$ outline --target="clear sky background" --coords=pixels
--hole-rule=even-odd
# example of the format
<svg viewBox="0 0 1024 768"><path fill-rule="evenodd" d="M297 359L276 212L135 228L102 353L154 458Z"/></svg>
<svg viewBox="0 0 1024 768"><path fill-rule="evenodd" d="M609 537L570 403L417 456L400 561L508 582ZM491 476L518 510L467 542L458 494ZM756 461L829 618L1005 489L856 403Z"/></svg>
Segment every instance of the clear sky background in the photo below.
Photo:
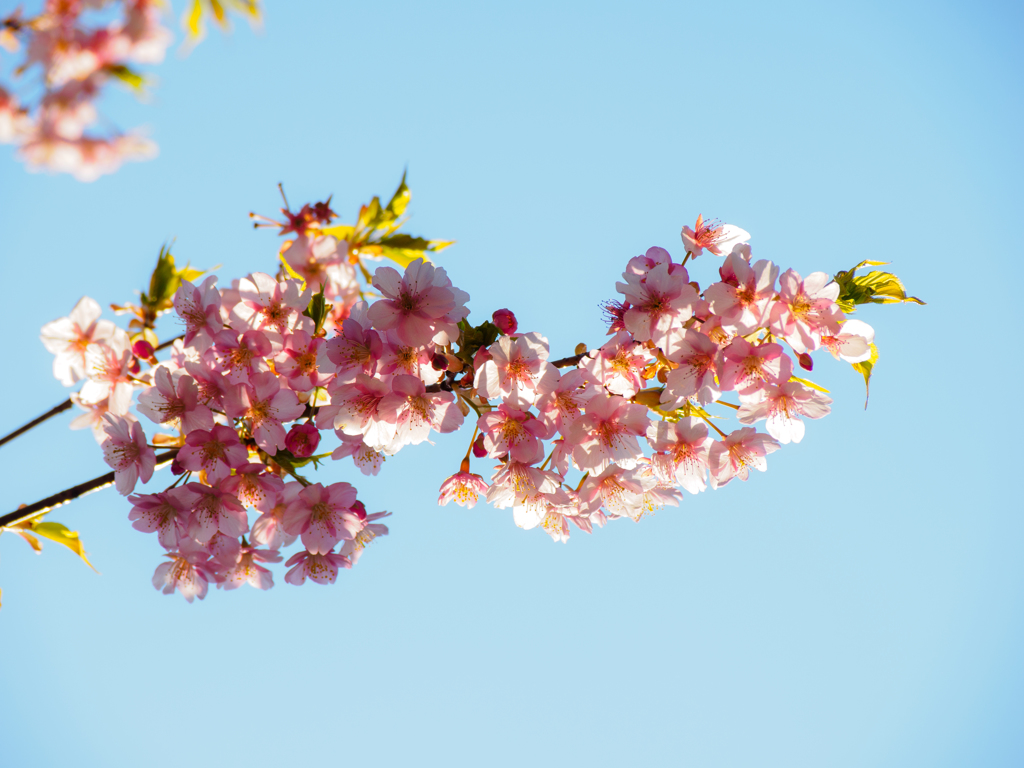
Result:
<svg viewBox="0 0 1024 768"><path fill-rule="evenodd" d="M319 472L321 480L353 480L370 510L391 509L391 531L331 587L286 585L278 568L274 590L212 591L203 603L162 596L149 582L162 550L127 522L128 504L108 489L51 516L81 532L99 576L55 544L38 557L16 536L0 537L0 766L334 765L648 765L834 767L1017 766L1024 764L1024 571L1019 435L1021 195L1024 13L1018 4L949 2L763 3L425 3L271 2L262 33L213 34L188 57L169 56L150 104L115 93L104 110L120 126L147 124L161 155L90 184L27 172L0 147L0 243L4 368L0 433L65 399L37 330L88 294L107 306L144 287L161 244L174 237L178 259L220 268L221 281L275 267L276 237L250 229L247 212L275 213L279 180L294 203L333 196L344 221L374 194L389 195L408 166L413 233L459 242L437 260L471 297L472 320L508 306L560 356L604 334L599 310L629 258L656 244L681 257L680 228L701 213L747 228L756 255L802 272L836 272L867 258L885 261L928 306L869 307L856 315L876 327L881 356L865 412L862 381L848 366L820 356L813 378L833 391L835 412L771 457L764 475L559 545L513 525L509 511L434 506L439 483L456 469L470 432L404 450L368 481L344 461ZM2 512L108 471L89 433L67 431L65 415L0 450ZM703 283L713 278L716 259L702 256L691 273Z"/></svg>

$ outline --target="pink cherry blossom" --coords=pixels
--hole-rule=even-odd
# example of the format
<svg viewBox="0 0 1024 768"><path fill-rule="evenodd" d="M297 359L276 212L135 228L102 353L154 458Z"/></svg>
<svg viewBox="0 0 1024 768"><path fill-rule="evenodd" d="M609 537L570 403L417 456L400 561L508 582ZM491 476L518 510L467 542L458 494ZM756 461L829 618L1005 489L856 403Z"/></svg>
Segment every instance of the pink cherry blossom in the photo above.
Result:
<svg viewBox="0 0 1024 768"><path fill-rule="evenodd" d="M753 428L748 427L736 430L720 441L714 441L709 451L708 458L712 487L718 489L737 477L746 482L750 470L754 469L763 472L767 469L766 455L777 450L780 446L778 442L770 436L758 432Z"/></svg>
<svg viewBox="0 0 1024 768"><path fill-rule="evenodd" d="M147 440L141 424L124 416L107 413L104 417L107 425L105 431L107 438L103 443L104 461L115 470L115 486L120 494L126 496L132 492L139 478L144 483L149 482L155 468L156 458L154 450L147 445Z"/></svg>
<svg viewBox="0 0 1024 768"><path fill-rule="evenodd" d="M491 358L476 370L474 385L481 397L488 399L501 398L509 407L519 410L526 410L537 401L538 396L551 391L559 378L558 370L548 363L548 340L535 332L514 337L503 335L487 348Z"/></svg>
<svg viewBox="0 0 1024 768"><path fill-rule="evenodd" d="M579 468L596 474L602 472L613 462L627 469L635 466L636 461L642 454L636 437L645 433L647 426L647 409L617 396L599 396L593 398L588 404L586 414L571 426L567 438L573 444L572 455L574 461Z"/></svg>
<svg viewBox="0 0 1024 768"><path fill-rule="evenodd" d="M769 434L783 444L791 442L797 443L801 441L805 432L805 426L798 416L804 416L814 419L822 418L830 412L831 398L796 381L790 381L777 386L771 385L764 388L764 399L758 402L744 404L738 411L737 418L742 424L750 424L762 419L767 419L766 428Z"/></svg>
<svg viewBox="0 0 1024 768"><path fill-rule="evenodd" d="M699 404L706 405L718 400L721 395L721 389L716 378L716 362L719 350L718 345L703 333L687 329L682 333L673 352L666 358L677 366L667 373L665 389L661 397L661 403L670 403L677 407L690 398L695 398Z"/></svg>
<svg viewBox="0 0 1024 768"><path fill-rule="evenodd" d="M738 254L730 254L720 269L722 282L714 283L705 290L705 296L710 303L711 311L720 317L723 328L733 333L748 334L763 326L766 322L771 302L775 295L774 286L779 269L769 261L762 260L751 265Z"/></svg>
<svg viewBox="0 0 1024 768"><path fill-rule="evenodd" d="M203 599L208 591L208 583L214 579L213 574L206 551L185 539L177 551L166 554L170 561L162 563L156 568L152 580L154 587L161 590L165 594L171 594L177 589L190 604L196 597Z"/></svg>
<svg viewBox="0 0 1024 768"><path fill-rule="evenodd" d="M356 501L356 489L348 483L340 482L326 487L318 483L310 485L303 489L287 509L283 518L283 526L288 533L301 535L303 545L311 554L328 554L341 539L351 539L364 527L365 513L353 508Z"/></svg>
<svg viewBox="0 0 1024 768"><path fill-rule="evenodd" d="M383 345L380 335L372 329L370 320L366 316L368 305L364 302L359 302L353 306L351 313L341 324L341 334L329 340L326 345L327 358L337 366L336 381L348 383L352 381L357 374L373 375L376 370L377 361L381 358Z"/></svg>
<svg viewBox="0 0 1024 768"><path fill-rule="evenodd" d="M624 295L630 307L624 312L623 319L625 330L629 331L638 342L652 341L667 352L671 350L671 338L683 329L683 324L692 317L694 305L698 300L698 293L690 283L685 268L662 261L648 271L638 274L629 270L623 273L624 282L616 283L616 289ZM650 249L658 252L664 249Z"/></svg>
<svg viewBox="0 0 1024 768"><path fill-rule="evenodd" d="M736 390L741 398L754 396L759 399L759 393L767 384L782 384L790 379L793 369L792 360L785 354L782 346L774 343L767 343L756 346L737 336L720 354L718 365L720 387L722 391Z"/></svg>
<svg viewBox="0 0 1024 768"><path fill-rule="evenodd" d="M705 423L696 418L684 418L674 422L664 421L650 424L647 430L647 438L656 453L651 457L651 467L655 477L661 481L680 486L693 495L707 489L706 481L709 450L714 441L708 437L708 429Z"/></svg>
<svg viewBox="0 0 1024 768"><path fill-rule="evenodd" d="M271 507L264 510L262 515L252 524L251 538L253 542L271 549L279 549L290 545L299 538L297 534L293 535L286 532L283 526L283 517L288 507L297 497L303 486L297 482L290 482L284 484L279 496Z"/></svg>
<svg viewBox="0 0 1024 768"><path fill-rule="evenodd" d="M279 381L271 371L252 375L251 384L238 384L226 393L224 407L230 417L247 419L251 425L253 437L260 448L272 455L284 448L286 435L282 423L299 418L305 410L292 390L282 389Z"/></svg>
<svg viewBox="0 0 1024 768"><path fill-rule="evenodd" d="M250 381L256 374L268 372L269 368L265 358L271 354L272 346L266 335L258 331L247 331L240 335L233 330L225 329L214 337L218 362L228 382L238 384Z"/></svg>
<svg viewBox="0 0 1024 768"><path fill-rule="evenodd" d="M444 481L441 486L438 504L443 506L454 500L461 507L472 508L476 505L479 494L486 493L489 486L481 476L462 470Z"/></svg>
<svg viewBox="0 0 1024 768"><path fill-rule="evenodd" d="M275 368L279 376L285 378L289 387L298 392L305 392L316 387L324 387L330 380L333 368L327 357L326 350L326 340L319 337L311 337L306 331L298 330L287 337L280 352L275 359Z"/></svg>
<svg viewBox="0 0 1024 768"><path fill-rule="evenodd" d="M426 440L431 429L444 433L458 430L465 418L455 405L455 396L450 392L426 393L425 386L421 380L412 376L400 375L392 378L392 392L380 400L379 411L381 418L395 425L395 439L385 451L393 454L401 445L418 444Z"/></svg>
<svg viewBox="0 0 1024 768"><path fill-rule="evenodd" d="M750 237L749 233L733 225L721 224L716 220L705 221L702 215L699 215L693 228L684 225L681 234L684 245L693 257L700 256L705 248L714 255L721 256L729 253L736 245L746 242Z"/></svg>
<svg viewBox="0 0 1024 768"><path fill-rule="evenodd" d="M307 577L320 584L333 584L336 580L339 568L352 568L352 563L348 558L340 554L332 552L316 554L304 550L296 553L286 561L285 566L294 566L285 574L285 581L296 586L304 584Z"/></svg>
<svg viewBox="0 0 1024 768"><path fill-rule="evenodd" d="M209 430L214 426L213 414L207 406L199 403L199 390L193 378L180 372L171 373L167 366L161 365L154 370L154 386L139 394L138 411L154 422L178 428L187 433L197 430Z"/></svg>
<svg viewBox="0 0 1024 768"><path fill-rule="evenodd" d="M177 487L161 493L145 495L130 496L128 500L134 504L128 516L136 530L149 533L158 531L158 540L165 549L175 549L181 540L187 537L191 510L198 497L185 487Z"/></svg>
<svg viewBox="0 0 1024 768"><path fill-rule="evenodd" d="M539 396L536 405L542 419L551 434L557 431L565 434L571 425L582 415L582 411L591 399L601 393L600 388L595 384L592 376L587 370L576 369L562 375L554 389Z"/></svg>
<svg viewBox="0 0 1024 768"><path fill-rule="evenodd" d="M90 297L81 297L69 315L48 323L41 328L40 337L46 349L55 355L53 370L55 378L66 386L71 386L86 376L86 354L108 341L121 332L111 321L100 319L101 309L98 303Z"/></svg>
<svg viewBox="0 0 1024 768"><path fill-rule="evenodd" d="M333 427L347 435L361 436L363 441L374 450L380 450L391 444L395 437L397 426L394 421L390 421L380 409L381 402L391 391L388 382L358 373L350 384L333 381L327 389L331 396L331 404L320 408L316 418L317 426L322 429Z"/></svg>
<svg viewBox="0 0 1024 768"><path fill-rule="evenodd" d="M638 521L649 509L645 505L644 493L657 482L652 478L645 478L638 467L627 469L617 465L611 465L598 474L592 474L584 480L580 488L579 495L581 509L592 516L596 514L603 508L613 517L628 517Z"/></svg>
<svg viewBox="0 0 1024 768"><path fill-rule="evenodd" d="M129 337L124 331L119 329L104 343L92 346L86 353L86 381L79 393L80 397L87 402L99 402L108 398L108 408L111 413L125 415L130 407L133 391L130 369L133 359Z"/></svg>
<svg viewBox="0 0 1024 768"><path fill-rule="evenodd" d="M230 317L232 327L240 331L253 330L262 331L278 350L283 337L297 328L302 321L312 322L301 314L309 305L313 289L308 287L303 291L298 280L290 279L279 281L261 271L240 280L238 285L239 301L232 307Z"/></svg>
<svg viewBox="0 0 1024 768"><path fill-rule="evenodd" d="M189 535L202 545L208 543L216 532L220 532L226 536L236 538L249 530L246 513L238 498L231 493L218 487L213 487L198 483L188 483L185 487L196 495L196 499L193 505L193 514L189 524Z"/></svg>
<svg viewBox="0 0 1024 768"><path fill-rule="evenodd" d="M580 361L580 367L588 371L596 382L603 385L610 393L627 398L631 397L645 386L641 375L649 360L645 348L640 344L627 332L620 332L610 339L599 349L590 351L587 356Z"/></svg>
<svg viewBox="0 0 1024 768"><path fill-rule="evenodd" d="M266 590L273 587L273 580L272 573L257 563L264 562L281 562L281 554L271 550L262 550L249 547L242 547L237 563L225 573L222 582L218 585L228 590L237 588L246 583L260 590Z"/></svg>
<svg viewBox="0 0 1024 768"><path fill-rule="evenodd" d="M822 335L834 335L838 333L844 316L835 303L841 288L824 272L814 272L804 279L790 268L779 278L780 288L777 300L772 307L770 317L770 329L778 336L784 338L797 353L809 352L818 348Z"/></svg>
<svg viewBox="0 0 1024 768"><path fill-rule="evenodd" d="M234 429L221 425L214 425L211 430L196 430L189 433L186 437L185 445L178 452L177 461L185 469L195 471L203 471L211 482L216 483L229 476L232 468L241 467L247 463L247 449L241 443L237 433Z"/></svg>
<svg viewBox="0 0 1024 768"><path fill-rule="evenodd" d="M192 347L201 354L212 346L214 337L223 329L221 314L221 294L216 288L217 277L210 275L198 288L187 280L182 279L174 298L175 311L186 322L185 345Z"/></svg>
<svg viewBox="0 0 1024 768"><path fill-rule="evenodd" d="M234 474L220 483L220 487L237 497L241 503L265 513L276 505L281 497L284 489L284 483L280 478L263 470L267 469L263 464L250 463L235 467Z"/></svg>
<svg viewBox="0 0 1024 768"><path fill-rule="evenodd" d="M403 342L413 346L424 346L430 343L445 344L456 340L459 334L457 323L469 313L463 304L469 296L453 286L447 276L445 270L419 258L407 266L404 276L388 266L377 268L372 283L384 296L369 307L368 316L377 330L395 329Z"/></svg>
<svg viewBox="0 0 1024 768"><path fill-rule="evenodd" d="M836 359L840 359L850 363L862 362L871 359L871 345L874 340L874 329L866 323L855 319L850 319L843 323L837 335L826 334L821 336L821 345L827 349Z"/></svg>
<svg viewBox="0 0 1024 768"><path fill-rule="evenodd" d="M477 423L483 437L483 445L488 455L494 458L500 458L508 454L512 460L530 464L540 461L544 455L544 448L541 441L549 436L546 425L528 412L520 411L502 403L498 408L481 416Z"/></svg>

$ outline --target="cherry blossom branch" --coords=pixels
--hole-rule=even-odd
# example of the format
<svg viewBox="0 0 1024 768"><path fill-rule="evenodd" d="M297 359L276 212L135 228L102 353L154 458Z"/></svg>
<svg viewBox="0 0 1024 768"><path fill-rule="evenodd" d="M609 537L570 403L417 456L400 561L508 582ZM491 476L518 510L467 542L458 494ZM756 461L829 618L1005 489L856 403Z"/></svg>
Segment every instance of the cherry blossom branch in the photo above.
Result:
<svg viewBox="0 0 1024 768"><path fill-rule="evenodd" d="M42 415L9 433L0 439L0 446L12 440L28 431L52 417L61 413L71 408L73 404L72 400L68 398Z"/></svg>
<svg viewBox="0 0 1024 768"><path fill-rule="evenodd" d="M0 528L14 526L26 520L46 513L69 502L93 492L107 487L115 483L115 472L109 473L77 485L50 496L30 505L22 507L14 511L0 517ZM177 455L179 448L174 448L156 456L156 469L169 464Z"/></svg>
<svg viewBox="0 0 1024 768"><path fill-rule="evenodd" d="M0 439L0 447L51 418L71 408L73 404L72 400L68 398L40 416L11 432ZM184 338L184 335L180 335L159 345L154 349L154 353L169 347L175 342Z"/></svg>

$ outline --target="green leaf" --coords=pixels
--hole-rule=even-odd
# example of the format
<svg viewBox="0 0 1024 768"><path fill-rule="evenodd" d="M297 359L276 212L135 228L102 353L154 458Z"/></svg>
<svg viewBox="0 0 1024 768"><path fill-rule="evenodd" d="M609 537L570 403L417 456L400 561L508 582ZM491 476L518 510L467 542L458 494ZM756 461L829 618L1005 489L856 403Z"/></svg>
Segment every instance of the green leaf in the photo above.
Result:
<svg viewBox="0 0 1024 768"><path fill-rule="evenodd" d="M144 91L148 83L147 79L142 75L126 66L122 65L106 65L103 71L121 82L137 93Z"/></svg>
<svg viewBox="0 0 1024 768"><path fill-rule="evenodd" d="M867 408L869 396L869 382L875 365L878 359L878 350L875 344L871 342L870 346L871 354L869 360L851 364L852 367L863 375L865 382L866 391L865 408Z"/></svg>
<svg viewBox="0 0 1024 768"><path fill-rule="evenodd" d="M455 355L467 365L472 365L475 354L482 347L487 347L494 343L500 334L500 329L488 320L476 327L470 326L466 320L462 319L459 323L460 335L458 342L459 348Z"/></svg>
<svg viewBox="0 0 1024 768"><path fill-rule="evenodd" d="M836 303L844 313L853 313L858 304L873 303L882 304L911 302L924 305L923 301L915 297L908 296L902 283L896 275L882 271L873 271L863 275L855 275L856 271L865 266L884 266L886 262L864 261L851 269L839 272L834 279L840 287L840 293Z"/></svg>
<svg viewBox="0 0 1024 768"><path fill-rule="evenodd" d="M406 179L407 171L404 172L399 186L390 201L386 209L395 219L401 216L404 212L411 198L411 193L406 183Z"/></svg>
<svg viewBox="0 0 1024 768"><path fill-rule="evenodd" d="M431 249L432 241L419 237L413 236L403 233L384 236L378 242L381 246L402 249L425 251Z"/></svg>
<svg viewBox="0 0 1024 768"><path fill-rule="evenodd" d="M77 554L92 570L96 570L87 557L78 532L72 531L62 524L51 522L33 522L31 529L33 533L61 544L67 547Z"/></svg>

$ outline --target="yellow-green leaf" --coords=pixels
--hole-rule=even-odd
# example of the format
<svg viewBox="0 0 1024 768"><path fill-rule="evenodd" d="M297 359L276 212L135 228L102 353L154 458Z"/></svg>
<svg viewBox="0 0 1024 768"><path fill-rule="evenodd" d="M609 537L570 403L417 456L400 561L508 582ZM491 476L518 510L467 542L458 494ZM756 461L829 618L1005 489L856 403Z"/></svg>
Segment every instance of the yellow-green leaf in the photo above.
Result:
<svg viewBox="0 0 1024 768"><path fill-rule="evenodd" d="M875 344L870 344L871 355L869 360L851 364L852 367L863 375L865 382L866 391L865 408L867 408L869 396L869 381L874 367L878 359L878 350Z"/></svg>
<svg viewBox="0 0 1024 768"><path fill-rule="evenodd" d="M400 217L404 212L411 198L411 193L406 183L406 176L407 172L403 172L403 176L401 180L400 184L389 203L386 210L390 212L396 218Z"/></svg>
<svg viewBox="0 0 1024 768"><path fill-rule="evenodd" d="M323 235L332 236L340 240L348 241L354 232L354 228L350 225L338 225L324 228L320 231Z"/></svg>
<svg viewBox="0 0 1024 768"><path fill-rule="evenodd" d="M72 531L62 524L51 522L33 522L31 529L34 533L66 546L78 555L92 570L97 571L88 560L78 532Z"/></svg>
<svg viewBox="0 0 1024 768"><path fill-rule="evenodd" d="M908 296L902 283L896 275L881 271L873 271L863 275L853 274L859 269L865 266L884 266L885 262L864 261L851 269L839 272L834 278L841 290L836 302L841 310L846 313L853 313L857 305L867 303L877 303L881 304L913 302L922 305L926 303L916 297Z"/></svg>
<svg viewBox="0 0 1024 768"><path fill-rule="evenodd" d="M203 10L201 0L194 0L186 18L186 27L191 37L196 38L200 37L202 32L202 20Z"/></svg>
<svg viewBox="0 0 1024 768"><path fill-rule="evenodd" d="M305 290L305 281L303 277L296 272L285 258L283 253L278 255L281 262L286 273L292 278L302 281L302 290Z"/></svg>
<svg viewBox="0 0 1024 768"><path fill-rule="evenodd" d="M823 387L809 380L791 375L790 380L799 382L815 390L828 394L830 394L830 391Z"/></svg>
<svg viewBox="0 0 1024 768"><path fill-rule="evenodd" d="M382 255L399 264L401 267L406 268L413 262L418 259L422 259L427 262L431 261L428 255L425 251L412 249L395 248L384 246L380 246L380 251Z"/></svg>

